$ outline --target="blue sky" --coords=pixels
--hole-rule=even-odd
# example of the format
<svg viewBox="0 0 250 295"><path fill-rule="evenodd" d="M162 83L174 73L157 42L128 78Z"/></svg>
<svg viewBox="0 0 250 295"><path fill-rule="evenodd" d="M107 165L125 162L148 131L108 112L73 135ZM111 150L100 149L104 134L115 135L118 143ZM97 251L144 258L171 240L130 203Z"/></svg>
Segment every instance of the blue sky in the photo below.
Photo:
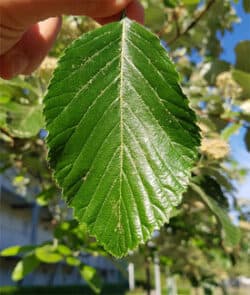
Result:
<svg viewBox="0 0 250 295"><path fill-rule="evenodd" d="M242 128L239 133L232 136L230 140L231 151L233 158L239 162L241 166L246 168L250 170L250 154L246 149L244 142L245 128ZM246 178L243 183L239 183L237 187L238 188L237 197L250 198L250 174L249 172Z"/></svg>
<svg viewBox="0 0 250 295"><path fill-rule="evenodd" d="M240 0L238 4L234 4L235 10L236 8L237 13L241 19L240 23L234 25L234 29L232 33L227 32L222 39L222 43L224 50L221 56L223 59L235 63L235 57L234 48L237 43L242 40L246 40L246 39L250 40L250 14L246 14L243 9L242 4L242 0ZM231 149L232 157L240 163L242 167L248 168L250 171L250 153L246 149L244 141L244 136L246 129L242 128L239 133L232 136L230 140ZM250 198L250 172L243 183L239 183L237 187L238 188L237 197Z"/></svg>
<svg viewBox="0 0 250 295"><path fill-rule="evenodd" d="M246 39L250 40L250 14L245 13L245 12L242 5L242 0L240 0L238 4L233 5L238 15L241 19L240 23L235 24L234 27L233 32L227 32L222 38L222 43L224 51L223 52L221 56L224 60L235 63L235 59L234 48L239 41L246 40Z"/></svg>

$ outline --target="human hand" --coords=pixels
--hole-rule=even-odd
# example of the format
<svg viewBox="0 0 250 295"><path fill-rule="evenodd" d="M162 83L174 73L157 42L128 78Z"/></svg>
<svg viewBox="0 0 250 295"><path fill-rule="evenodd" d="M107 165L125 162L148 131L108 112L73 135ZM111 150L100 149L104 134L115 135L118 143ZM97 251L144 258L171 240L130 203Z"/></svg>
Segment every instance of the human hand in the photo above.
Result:
<svg viewBox="0 0 250 295"><path fill-rule="evenodd" d="M61 27L61 14L83 15L87 15L93 18L102 24L120 19L120 15L122 10L126 9L126 13L129 17L143 23L143 11L142 7L137 0L0 0L0 77L6 79L10 79L19 74L29 74L37 68L49 51L52 46Z"/></svg>

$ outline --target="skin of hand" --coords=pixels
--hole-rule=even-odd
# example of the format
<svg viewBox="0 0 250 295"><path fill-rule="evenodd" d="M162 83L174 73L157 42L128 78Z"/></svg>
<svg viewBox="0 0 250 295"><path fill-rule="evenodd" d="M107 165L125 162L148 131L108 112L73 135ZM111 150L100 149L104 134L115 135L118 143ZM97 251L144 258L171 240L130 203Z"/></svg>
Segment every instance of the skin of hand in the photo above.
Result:
<svg viewBox="0 0 250 295"><path fill-rule="evenodd" d="M143 24L143 9L138 0L0 0L0 77L4 79L10 79L19 74L27 75L33 72L40 64L51 48L61 28L61 15L65 14L72 15L86 15L91 17L102 24L114 21L119 20L122 11L126 8L126 16Z"/></svg>

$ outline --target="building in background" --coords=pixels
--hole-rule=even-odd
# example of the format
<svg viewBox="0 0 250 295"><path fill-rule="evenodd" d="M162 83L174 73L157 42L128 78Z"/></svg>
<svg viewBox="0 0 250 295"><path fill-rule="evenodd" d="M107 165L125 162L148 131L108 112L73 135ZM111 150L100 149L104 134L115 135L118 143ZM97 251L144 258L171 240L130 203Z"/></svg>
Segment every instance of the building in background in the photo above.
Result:
<svg viewBox="0 0 250 295"><path fill-rule="evenodd" d="M51 241L53 237L52 231L51 220L52 216L47 207L39 207L36 202L28 201L17 193L8 178L2 175L0 178L0 251L8 247L16 245L33 245L40 244L47 241ZM70 285L85 284L77 268L71 267L62 262L57 264L41 264L39 268L34 272L28 275L21 281L17 284L33 286L34 285ZM109 259L100 256L96 257L85 255L83 262L96 268L102 276L106 283L118 283L124 280L119 272ZM0 257L0 286L13 285L16 283L11 280L11 274L20 257ZM34 190L31 194L38 194Z"/></svg>

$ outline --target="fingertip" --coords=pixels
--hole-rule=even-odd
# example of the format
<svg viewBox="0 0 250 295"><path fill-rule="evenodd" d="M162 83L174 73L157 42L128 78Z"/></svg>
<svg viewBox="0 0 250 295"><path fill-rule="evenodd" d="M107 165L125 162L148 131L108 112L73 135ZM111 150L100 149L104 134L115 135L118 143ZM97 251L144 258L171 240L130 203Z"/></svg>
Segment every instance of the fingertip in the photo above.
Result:
<svg viewBox="0 0 250 295"><path fill-rule="evenodd" d="M56 38L60 30L62 22L61 17L54 17L38 23L34 26L23 40L23 49L28 57L30 62L27 68L20 73L27 75L31 73L40 65L44 58L46 56L53 45Z"/></svg>
<svg viewBox="0 0 250 295"><path fill-rule="evenodd" d="M138 22L139 23L144 24L144 11L143 7L139 1L135 0L129 3L125 9L125 10L127 17ZM95 18L96 21L102 25L112 22L118 21L120 20L123 13L123 11L109 17L101 18Z"/></svg>
<svg viewBox="0 0 250 295"><path fill-rule="evenodd" d="M61 25L61 18L57 17L54 17L41 22L33 26L26 32L18 43L10 50L0 57L0 76L4 79L10 79L14 77L19 74L23 74L28 75L36 69L40 64L52 46L60 29Z"/></svg>
<svg viewBox="0 0 250 295"><path fill-rule="evenodd" d="M140 2L136 0L131 2L130 2L126 9L126 13L129 18L138 22L142 24L144 24L144 9Z"/></svg>

